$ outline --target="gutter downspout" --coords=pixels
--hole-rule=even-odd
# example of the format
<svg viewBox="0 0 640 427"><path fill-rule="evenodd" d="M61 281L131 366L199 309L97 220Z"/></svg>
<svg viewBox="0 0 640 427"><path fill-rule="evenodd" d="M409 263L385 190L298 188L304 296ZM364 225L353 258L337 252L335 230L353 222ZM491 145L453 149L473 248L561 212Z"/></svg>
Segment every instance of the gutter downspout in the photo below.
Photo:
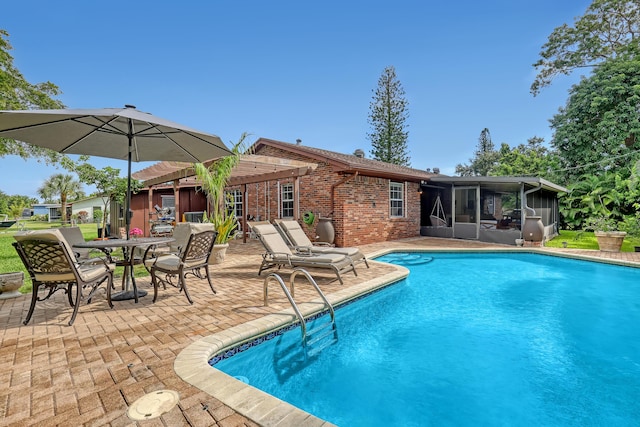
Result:
<svg viewBox="0 0 640 427"><path fill-rule="evenodd" d="M357 170L354 174L346 177L331 186L331 191L330 210L329 217L333 217L334 211L334 203L335 189L336 187L345 183L352 179L354 179L358 176L359 172Z"/></svg>
<svg viewBox="0 0 640 427"><path fill-rule="evenodd" d="M528 206L527 196L532 193L538 191L542 189L542 185L538 183L538 187L533 188L524 192L523 195L523 203L524 211L525 209L527 215L536 215L536 213L534 209Z"/></svg>
<svg viewBox="0 0 640 427"><path fill-rule="evenodd" d="M527 196L532 193L536 192L542 189L542 184L539 183L538 186L531 189L523 192L522 204L523 208L524 214L521 219L521 238L524 238L524 232L525 224L527 220L527 217L536 215L536 210L528 206ZM522 184L522 188L524 191L524 181ZM543 238L544 241L544 235Z"/></svg>

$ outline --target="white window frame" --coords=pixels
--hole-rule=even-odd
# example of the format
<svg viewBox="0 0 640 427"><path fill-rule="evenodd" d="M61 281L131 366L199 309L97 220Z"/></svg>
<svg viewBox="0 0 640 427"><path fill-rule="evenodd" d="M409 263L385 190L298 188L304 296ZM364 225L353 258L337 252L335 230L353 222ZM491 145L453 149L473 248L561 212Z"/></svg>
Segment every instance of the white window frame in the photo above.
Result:
<svg viewBox="0 0 640 427"><path fill-rule="evenodd" d="M287 183L281 185L281 202L280 200L281 216L283 218L293 218L295 205L294 187L293 183Z"/></svg>
<svg viewBox="0 0 640 427"><path fill-rule="evenodd" d="M389 213L391 218L401 218L405 216L405 184L400 182L389 181ZM400 212L397 212L399 208Z"/></svg>
<svg viewBox="0 0 640 427"><path fill-rule="evenodd" d="M225 190L225 203L229 211L234 213L237 219L242 219L243 213L243 194L241 190L237 189L233 190Z"/></svg>

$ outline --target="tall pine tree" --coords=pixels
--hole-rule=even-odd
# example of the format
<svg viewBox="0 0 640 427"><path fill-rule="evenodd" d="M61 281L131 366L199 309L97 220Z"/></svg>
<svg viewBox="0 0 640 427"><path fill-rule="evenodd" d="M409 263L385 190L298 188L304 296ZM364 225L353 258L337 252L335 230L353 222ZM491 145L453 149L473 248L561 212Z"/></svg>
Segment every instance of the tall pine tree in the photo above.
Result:
<svg viewBox="0 0 640 427"><path fill-rule="evenodd" d="M405 129L405 122L409 115L407 108L408 102L404 97L405 93L397 77L393 65L385 68L380 78L371 103L368 121L373 130L367 135L372 145L371 153L374 159L399 165L410 166L410 159L407 146L408 133Z"/></svg>
<svg viewBox="0 0 640 427"><path fill-rule="evenodd" d="M474 158L470 159L470 164L457 164L455 172L461 176L488 176L497 164L500 158L500 153L496 151L488 128L484 128L481 132L476 150L474 154Z"/></svg>

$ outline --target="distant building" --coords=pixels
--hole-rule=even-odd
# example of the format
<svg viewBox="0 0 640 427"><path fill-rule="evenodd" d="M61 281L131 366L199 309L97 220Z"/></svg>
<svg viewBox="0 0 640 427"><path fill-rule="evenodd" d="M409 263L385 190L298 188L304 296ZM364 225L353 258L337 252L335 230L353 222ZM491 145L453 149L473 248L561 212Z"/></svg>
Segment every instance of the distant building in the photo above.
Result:
<svg viewBox="0 0 640 427"><path fill-rule="evenodd" d="M61 212L61 204L35 204L32 206L33 210L33 215L48 215L48 222L57 221L61 220L62 217Z"/></svg>
<svg viewBox="0 0 640 427"><path fill-rule="evenodd" d="M93 197L75 201L69 204L70 210L71 215L78 215L83 211L87 213L87 222L94 222L94 212L98 211L102 212L106 208L108 212L109 208L109 197L103 196L98 197Z"/></svg>

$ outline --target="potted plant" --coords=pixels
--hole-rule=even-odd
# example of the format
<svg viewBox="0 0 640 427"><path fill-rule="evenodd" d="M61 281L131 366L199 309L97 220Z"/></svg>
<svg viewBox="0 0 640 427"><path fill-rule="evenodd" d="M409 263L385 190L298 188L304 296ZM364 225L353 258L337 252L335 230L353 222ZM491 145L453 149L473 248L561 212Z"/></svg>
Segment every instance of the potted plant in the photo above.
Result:
<svg viewBox="0 0 640 427"><path fill-rule="evenodd" d="M6 299L21 296L19 290L22 286L24 282L24 272L11 272L9 273L4 273L0 274L0 299Z"/></svg>
<svg viewBox="0 0 640 427"><path fill-rule="evenodd" d="M210 264L221 263L224 259L229 240L234 237L238 224L233 210L228 207L225 198L225 189L232 172L239 161L241 153L245 151L244 144L247 134L243 133L238 141L232 148L232 155L221 158L207 166L201 163L194 164L195 174L201 184L200 188L206 195L209 209L204 217L204 221L212 223L216 231L218 232L212 254L209 259Z"/></svg>
<svg viewBox="0 0 640 427"><path fill-rule="evenodd" d="M592 218L587 222L587 225L586 229L593 231L599 246L600 251L607 252L620 252L621 247L627 232L618 230L618 222L611 218L598 217Z"/></svg>

